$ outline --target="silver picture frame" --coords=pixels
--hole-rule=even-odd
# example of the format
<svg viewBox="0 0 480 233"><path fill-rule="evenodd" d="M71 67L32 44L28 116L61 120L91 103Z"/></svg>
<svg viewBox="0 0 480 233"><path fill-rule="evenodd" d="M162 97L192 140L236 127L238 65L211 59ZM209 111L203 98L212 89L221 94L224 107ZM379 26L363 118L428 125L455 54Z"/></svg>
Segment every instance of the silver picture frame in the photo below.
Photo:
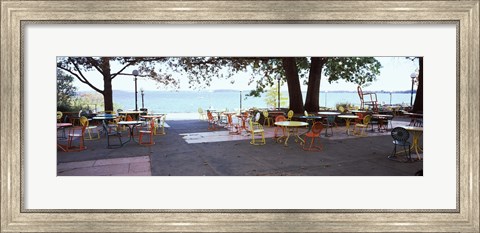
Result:
<svg viewBox="0 0 480 233"><path fill-rule="evenodd" d="M1 80L0 84L1 96L1 142L0 146L1 158L0 182L1 200L1 232L367 232L480 232L479 183L479 146L480 73L479 68L479 1L387 1L210 1L78 1L74 0L58 1L17 1L1 0ZM23 62L22 27L25 23L49 22L73 23L98 22L115 24L122 23L247 23L349 23L358 24L379 23L390 24L424 22L435 24L448 21L457 24L458 50L457 77L458 81L457 108L459 134L456 142L459 148L457 158L458 194L457 209L452 211L431 210L418 212L405 210L374 211L370 210L351 211L251 210L44 210L29 210L24 208L23 177L25 170L23 163L22 121L23 117L22 96L22 66Z"/></svg>

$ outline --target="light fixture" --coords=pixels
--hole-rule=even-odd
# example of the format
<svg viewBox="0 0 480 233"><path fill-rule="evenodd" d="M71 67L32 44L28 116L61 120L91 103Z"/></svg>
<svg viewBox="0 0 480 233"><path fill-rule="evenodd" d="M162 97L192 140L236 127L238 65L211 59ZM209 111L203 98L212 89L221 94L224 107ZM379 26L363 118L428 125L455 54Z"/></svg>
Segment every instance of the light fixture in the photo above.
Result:
<svg viewBox="0 0 480 233"><path fill-rule="evenodd" d="M137 77L139 74L138 70L133 70L132 75L134 75L135 89L135 111L138 111L137 94L138 93L137 91Z"/></svg>
<svg viewBox="0 0 480 233"><path fill-rule="evenodd" d="M410 106L413 106L413 91L415 79L417 77L417 73L416 72L412 72L410 76L412 84L411 87L411 97Z"/></svg>

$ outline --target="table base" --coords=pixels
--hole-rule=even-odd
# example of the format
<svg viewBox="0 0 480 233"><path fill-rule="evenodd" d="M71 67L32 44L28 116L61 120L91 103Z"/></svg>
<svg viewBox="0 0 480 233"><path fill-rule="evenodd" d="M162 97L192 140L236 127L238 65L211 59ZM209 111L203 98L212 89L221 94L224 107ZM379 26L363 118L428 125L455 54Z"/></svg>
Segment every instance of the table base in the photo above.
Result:
<svg viewBox="0 0 480 233"><path fill-rule="evenodd" d="M300 141L300 145L302 145L306 142L299 136L298 132L298 128L292 128L294 129L290 129L286 130L287 134L288 135L277 138L277 142L281 143L283 139L285 139L284 144L286 146L288 146L288 141L291 135L294 137L295 142L296 142Z"/></svg>
<svg viewBox="0 0 480 233"><path fill-rule="evenodd" d="M76 152L84 150L88 149L87 148L86 146L81 146L83 147L77 146L70 146L63 144L61 144L57 143L57 148L58 148L65 152Z"/></svg>

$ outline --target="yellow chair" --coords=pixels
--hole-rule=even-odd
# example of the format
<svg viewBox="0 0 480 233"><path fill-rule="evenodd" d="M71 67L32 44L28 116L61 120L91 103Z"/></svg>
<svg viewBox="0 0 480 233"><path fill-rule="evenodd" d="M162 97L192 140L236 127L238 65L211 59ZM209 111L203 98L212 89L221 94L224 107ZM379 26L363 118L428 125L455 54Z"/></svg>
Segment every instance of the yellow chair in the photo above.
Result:
<svg viewBox="0 0 480 233"><path fill-rule="evenodd" d="M201 120L205 120L205 117L206 115L201 107L198 108L199 118Z"/></svg>
<svg viewBox="0 0 480 233"><path fill-rule="evenodd" d="M61 117L62 119L63 113L61 111L57 111L57 123L61 123L62 122Z"/></svg>
<svg viewBox="0 0 480 233"><path fill-rule="evenodd" d="M363 118L363 123L359 123L355 124L354 131L353 129L353 134L355 134L361 136L365 136L367 135L366 132L365 133L367 127L371 120L371 115L368 115ZM357 132L357 128L359 128L358 130Z"/></svg>
<svg viewBox="0 0 480 233"><path fill-rule="evenodd" d="M87 118L85 116L81 116L83 117L80 117L80 122L81 126L86 126L86 131L88 134L88 138L85 138L85 140L95 140L100 139L100 132L97 128L97 126L89 126L89 122ZM95 138L92 137L93 131L92 133L92 129L96 129L97 135L97 137Z"/></svg>
<svg viewBox="0 0 480 233"><path fill-rule="evenodd" d="M294 114L293 110L289 110L287 114L287 121L291 121L292 118Z"/></svg>
<svg viewBox="0 0 480 233"><path fill-rule="evenodd" d="M270 117L269 116L268 111L264 110L266 111L263 111L264 120L263 124L264 126L266 121L268 127L272 126L270 125L273 124L273 119Z"/></svg>
<svg viewBox="0 0 480 233"><path fill-rule="evenodd" d="M155 129L154 131L154 135L158 135L156 134L162 135L166 134L165 132L165 128L166 114L164 115L157 120L159 121L155 120L155 126L154 124ZM159 133L158 130L160 127L161 131Z"/></svg>
<svg viewBox="0 0 480 233"><path fill-rule="evenodd" d="M340 113L344 113L345 111L344 107L343 106L339 106L338 109L338 110Z"/></svg>
<svg viewBox="0 0 480 233"><path fill-rule="evenodd" d="M261 124L255 122L255 119L250 119L249 123L250 125L249 130L252 137L250 144L255 145L265 145L266 143L264 135L264 130ZM260 143L257 143L255 140L255 136L256 134L261 135L261 139Z"/></svg>

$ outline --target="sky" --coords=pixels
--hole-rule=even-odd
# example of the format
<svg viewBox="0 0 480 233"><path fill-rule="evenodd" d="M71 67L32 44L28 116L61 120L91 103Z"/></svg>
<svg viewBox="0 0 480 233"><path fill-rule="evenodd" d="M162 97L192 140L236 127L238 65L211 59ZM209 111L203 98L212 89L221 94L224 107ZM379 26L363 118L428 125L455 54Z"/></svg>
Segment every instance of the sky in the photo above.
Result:
<svg viewBox="0 0 480 233"><path fill-rule="evenodd" d="M363 88L364 90L387 91L402 91L411 89L411 80L410 75L418 69L418 62L409 60L402 57L377 57L381 64L380 74L377 78L370 86ZM248 85L249 74L236 74L232 79L219 79L213 80L211 86L196 90L210 90L221 89L244 90L250 90L255 88L255 83ZM356 84L352 83L341 82L328 83L327 79L322 75L320 91L356 91ZM118 76L111 82L114 90L135 91L133 76ZM138 77L137 83L138 89L151 90L172 91L177 90L170 87L166 87L151 80L145 77ZM95 71L84 74L97 88L103 89L103 83L101 75ZM78 91L93 91L89 86L75 79L74 84L78 89ZM188 81L186 77L179 77L180 83L180 90L193 90L188 88ZM112 64L111 71L115 72L123 67L118 64ZM129 67L122 73L131 73L136 67ZM281 90L287 92L287 86L283 83ZM307 87L302 84L302 91L306 91ZM234 84L231 83L232 80L236 80Z"/></svg>

